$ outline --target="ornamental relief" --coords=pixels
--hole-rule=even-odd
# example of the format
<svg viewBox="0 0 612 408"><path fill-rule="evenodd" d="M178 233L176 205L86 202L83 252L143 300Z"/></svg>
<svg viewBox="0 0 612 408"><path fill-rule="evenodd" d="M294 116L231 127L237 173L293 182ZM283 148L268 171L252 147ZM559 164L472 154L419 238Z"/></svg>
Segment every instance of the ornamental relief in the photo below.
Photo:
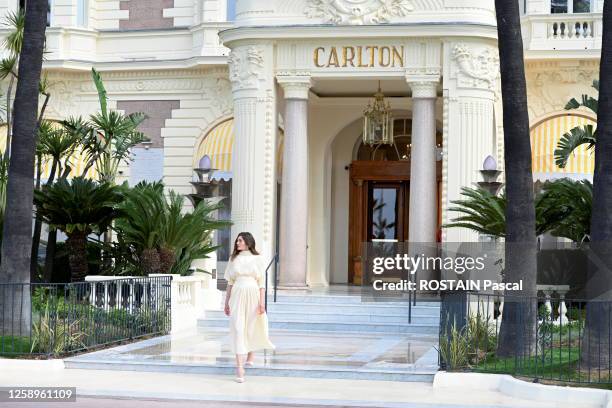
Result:
<svg viewBox="0 0 612 408"><path fill-rule="evenodd" d="M458 86L462 88L472 88L485 89L497 91L497 81L500 76L499 67L499 58L497 50L491 48L487 48L477 51L464 44L458 44L453 48L452 55L452 59L455 63Z"/></svg>
<svg viewBox="0 0 612 408"><path fill-rule="evenodd" d="M233 48L228 58L229 68L229 77L234 89L259 89L259 80L263 78L264 59L261 50L255 46Z"/></svg>
<svg viewBox="0 0 612 408"><path fill-rule="evenodd" d="M414 10L414 5L412 0L307 0L307 5L304 13L310 18L321 18L326 23L346 25L366 25L388 23L391 17L402 17Z"/></svg>
<svg viewBox="0 0 612 408"><path fill-rule="evenodd" d="M599 72L596 66L590 67L578 66L576 67L546 67L549 69L534 71L527 69L526 76L527 82L528 104L530 118L534 120L553 112L563 111L566 104L571 98L580 99L582 94L586 94L596 97L598 92L591 87L593 80L598 78Z"/></svg>

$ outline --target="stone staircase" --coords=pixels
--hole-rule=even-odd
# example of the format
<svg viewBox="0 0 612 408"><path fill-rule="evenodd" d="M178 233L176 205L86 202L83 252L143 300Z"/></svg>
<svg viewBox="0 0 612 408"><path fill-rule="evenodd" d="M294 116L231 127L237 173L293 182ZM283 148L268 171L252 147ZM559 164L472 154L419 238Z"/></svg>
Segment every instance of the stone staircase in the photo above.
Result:
<svg viewBox="0 0 612 408"><path fill-rule="evenodd" d="M409 306L407 301L365 302L358 292L346 293L314 293L303 295L279 293L276 304L269 297L268 312L271 338L277 349L256 352L255 367L247 368L247 375L306 378L321 378L416 382L432 382L438 367L436 346L438 338L439 302L420 302L412 308L412 320L408 322ZM234 374L235 360L229 348L228 317L220 310L206 312L194 329L71 357L63 359L67 369L97 369L127 371L180 372L198 374L219 374L232 378Z"/></svg>
<svg viewBox="0 0 612 408"><path fill-rule="evenodd" d="M412 306L411 317L409 322L409 315L410 307L407 301L364 302L359 295L277 295L277 303L273 302L271 295L268 300L268 318L271 329L307 330L316 331L332 331L369 333L428 334L433 335L437 334L439 329L439 302L420 302ZM198 320L198 327L227 327L227 318L222 311L208 311L205 318Z"/></svg>

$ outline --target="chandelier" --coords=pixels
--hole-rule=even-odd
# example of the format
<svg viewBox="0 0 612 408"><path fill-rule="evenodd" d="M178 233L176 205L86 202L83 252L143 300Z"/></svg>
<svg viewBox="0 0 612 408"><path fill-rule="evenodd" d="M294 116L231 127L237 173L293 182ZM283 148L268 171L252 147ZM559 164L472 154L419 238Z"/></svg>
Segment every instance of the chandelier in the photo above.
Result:
<svg viewBox="0 0 612 408"><path fill-rule="evenodd" d="M364 120L363 143L370 146L387 144L388 145L394 145L393 135L394 131L393 126L393 119L391 113L391 107L381 90L379 81L378 91L374 94L374 99L370 101L364 112Z"/></svg>

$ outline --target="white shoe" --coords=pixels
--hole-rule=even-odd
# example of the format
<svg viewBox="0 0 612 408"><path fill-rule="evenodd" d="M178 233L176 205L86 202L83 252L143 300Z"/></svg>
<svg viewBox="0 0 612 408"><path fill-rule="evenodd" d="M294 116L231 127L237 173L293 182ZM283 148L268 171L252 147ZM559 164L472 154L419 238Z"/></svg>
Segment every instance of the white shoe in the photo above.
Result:
<svg viewBox="0 0 612 408"><path fill-rule="evenodd" d="M236 367L243 370L243 372L242 376L237 376L235 379L235 381L239 383L243 383L245 382L244 373L244 368L240 366Z"/></svg>

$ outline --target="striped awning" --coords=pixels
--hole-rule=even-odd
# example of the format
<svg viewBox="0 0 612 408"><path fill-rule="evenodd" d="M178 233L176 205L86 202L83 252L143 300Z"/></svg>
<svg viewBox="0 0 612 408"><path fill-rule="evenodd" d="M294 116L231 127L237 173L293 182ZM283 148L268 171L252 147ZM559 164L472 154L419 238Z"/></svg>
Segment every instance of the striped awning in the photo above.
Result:
<svg viewBox="0 0 612 408"><path fill-rule="evenodd" d="M62 168L65 168L67 162L70 167L72 168L67 178L69 179L81 175L86 165L86 154L80 150L76 150L73 155L66 159L62 160ZM49 158L43 158L41 180L46 181L51 173L52 162ZM7 125L0 125L0 153L4 154L6 149L7 131ZM98 175L94 165L87 172L85 176L91 179L97 179ZM52 122L59 126L61 126L56 122ZM55 175L57 180L58 174Z"/></svg>
<svg viewBox="0 0 612 408"><path fill-rule="evenodd" d="M203 139L197 149L194 159L194 168L199 167L200 160L205 156L209 157L212 169L219 169L217 173L213 174L213 178L219 178L228 179L232 177L232 154L235 136L235 123L233 119L230 119L221 123L211 130ZM280 174L282 167L283 133L281 130L279 133L277 151L277 173Z"/></svg>
<svg viewBox="0 0 612 408"><path fill-rule="evenodd" d="M579 180L585 178L591 180L594 170L594 151L587 149L587 145L583 145L574 151L569 159L565 168L560 168L556 166L554 153L557 148L559 141L565 133L578 126L583 126L589 124L596 126L596 122L586 117L573 115L562 115L547 120L534 127L531 131L532 161L532 167L534 180L544 181L566 177Z"/></svg>

